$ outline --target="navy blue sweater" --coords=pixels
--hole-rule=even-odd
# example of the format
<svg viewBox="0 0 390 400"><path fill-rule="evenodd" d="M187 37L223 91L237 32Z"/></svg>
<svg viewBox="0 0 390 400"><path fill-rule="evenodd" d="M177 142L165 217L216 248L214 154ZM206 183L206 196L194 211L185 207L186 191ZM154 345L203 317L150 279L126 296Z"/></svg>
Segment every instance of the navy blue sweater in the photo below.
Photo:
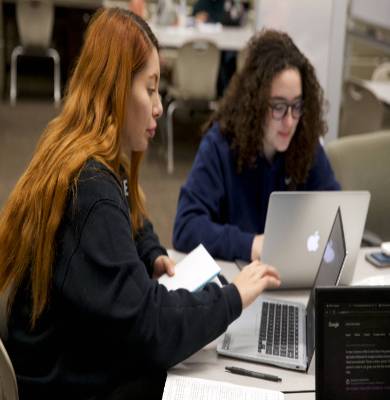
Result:
<svg viewBox="0 0 390 400"><path fill-rule="evenodd" d="M229 260L239 259L250 260L252 242L256 234L264 233L265 222L269 199L271 192L287 190L288 178L285 173L283 153L278 153L271 165L265 158L258 156L255 168L247 168L238 175L234 155L227 140L219 131L219 125L215 123L206 134L201 143L187 180L180 192L173 234L173 245L177 250L189 252L201 242L214 257ZM297 190L336 190L340 189L322 146L318 144L314 161L305 184L300 186Z"/></svg>
<svg viewBox="0 0 390 400"><path fill-rule="evenodd" d="M193 16L201 12L205 12L208 14L208 18L207 22L216 23L222 21L224 13L224 6L225 0L198 0L193 6Z"/></svg>
<svg viewBox="0 0 390 400"><path fill-rule="evenodd" d="M134 398L142 398L136 394L136 382L148 382L156 374L183 360L223 333L227 327L241 312L241 301L237 288L231 284L222 288L210 283L201 292L191 293L185 290L168 291L151 278L152 265L156 257L166 253L159 243L150 223L146 221L144 228L133 238L128 206L121 183L109 170L99 163L90 161L80 175L76 198L70 196L57 239L57 254L53 269L53 279L50 303L34 328L30 330L31 304L29 287L25 284L18 290L9 320L9 334L6 346L16 370L21 399L81 399L102 398L119 386L127 385Z"/></svg>

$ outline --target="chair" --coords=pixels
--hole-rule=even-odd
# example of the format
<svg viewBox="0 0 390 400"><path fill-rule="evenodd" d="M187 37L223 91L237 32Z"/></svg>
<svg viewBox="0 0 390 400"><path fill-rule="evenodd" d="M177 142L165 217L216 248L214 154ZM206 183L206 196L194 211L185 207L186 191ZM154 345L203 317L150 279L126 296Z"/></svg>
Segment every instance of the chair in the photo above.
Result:
<svg viewBox="0 0 390 400"><path fill-rule="evenodd" d="M10 359L6 350L4 346L1 337L0 340L0 400L18 400L18 390L16 376Z"/></svg>
<svg viewBox="0 0 390 400"><path fill-rule="evenodd" d="M343 97L342 110L341 114L339 136L343 136L380 130L382 127L384 112L384 105L370 90L357 81L349 80L344 83L343 92Z"/></svg>
<svg viewBox="0 0 390 400"><path fill-rule="evenodd" d="M156 24L162 26L171 26L175 24L177 20L178 16L177 10L173 1L171 0L158 0L157 2L156 19Z"/></svg>
<svg viewBox="0 0 390 400"><path fill-rule="evenodd" d="M0 0L0 99L1 99L3 95L4 83L4 75L5 77L4 70L4 62L5 58L4 49L5 45L4 40L4 33L3 12L3 2L4 1Z"/></svg>
<svg viewBox="0 0 390 400"><path fill-rule="evenodd" d="M247 47L244 48L238 52L237 61L237 65L236 69L238 73L239 72L242 71L243 67L244 67L248 51Z"/></svg>
<svg viewBox="0 0 390 400"><path fill-rule="evenodd" d="M16 102L17 94L17 62L19 56L32 56L47 57L53 59L54 65L54 96L55 106L59 105L61 96L60 81L60 56L56 49L50 47L51 40L54 21L54 6L51 0L17 0L16 5L16 9L17 25L21 44L13 49L11 56L11 66L10 101L13 106Z"/></svg>
<svg viewBox="0 0 390 400"><path fill-rule="evenodd" d="M9 295L9 289L6 289L4 292L0 293L0 336L4 341L7 337L8 332L7 329L7 306Z"/></svg>
<svg viewBox="0 0 390 400"><path fill-rule="evenodd" d="M371 79L375 81L390 81L390 62L384 62L377 66L373 72L372 77Z"/></svg>
<svg viewBox="0 0 390 400"><path fill-rule="evenodd" d="M335 173L336 177L344 190L369 190L371 194L370 206L367 217L366 228L370 231L379 236L381 240L390 241L390 226L389 222L390 210L390 138L390 130L387 130L343 137L329 143L326 147L326 151Z"/></svg>
<svg viewBox="0 0 390 400"><path fill-rule="evenodd" d="M176 109L180 107L187 106L194 109L202 109L213 110L217 107L215 102L217 95L216 88L218 72L220 60L220 54L219 50L215 44L209 41L203 40L194 40L186 43L179 49L173 72L173 86L168 89L168 96L171 100L167 109L167 170L170 175L174 169L173 138L173 116Z"/></svg>
<svg viewBox="0 0 390 400"><path fill-rule="evenodd" d="M5 348L3 344L3 340L7 337L7 310L8 290L4 291L6 292L0 294L0 400L18 400L18 393L17 382L14 370L11 361Z"/></svg>

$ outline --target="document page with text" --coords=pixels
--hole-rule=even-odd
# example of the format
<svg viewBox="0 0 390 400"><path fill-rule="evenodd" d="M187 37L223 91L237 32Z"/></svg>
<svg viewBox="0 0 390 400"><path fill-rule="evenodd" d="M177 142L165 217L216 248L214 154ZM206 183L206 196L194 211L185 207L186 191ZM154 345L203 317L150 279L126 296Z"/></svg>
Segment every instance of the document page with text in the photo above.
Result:
<svg viewBox="0 0 390 400"><path fill-rule="evenodd" d="M258 388L242 386L223 382L207 380L178 375L168 374L165 386L162 400L207 400L205 399L215 400L283 400L285 396L281 392Z"/></svg>

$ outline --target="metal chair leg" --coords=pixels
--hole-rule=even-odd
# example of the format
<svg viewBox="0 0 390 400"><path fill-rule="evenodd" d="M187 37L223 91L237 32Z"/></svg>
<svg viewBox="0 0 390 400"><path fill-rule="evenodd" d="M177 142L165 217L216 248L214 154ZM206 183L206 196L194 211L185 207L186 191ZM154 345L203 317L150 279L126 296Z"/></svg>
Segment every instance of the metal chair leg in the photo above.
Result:
<svg viewBox="0 0 390 400"><path fill-rule="evenodd" d="M218 102L216 101L209 101L209 102L208 106L210 110L215 111L217 111L218 107Z"/></svg>
<svg viewBox="0 0 390 400"><path fill-rule="evenodd" d="M48 56L52 58L54 63L54 97L55 105L57 108L60 104L61 99L60 76L60 57L58 51L53 48L49 48L48 51Z"/></svg>
<svg viewBox="0 0 390 400"><path fill-rule="evenodd" d="M175 110L177 107L177 103L174 101L169 104L169 105L167 109L167 170L168 174L172 174L174 170L174 165L173 132L173 114Z"/></svg>
<svg viewBox="0 0 390 400"><path fill-rule="evenodd" d="M13 49L11 56L11 61L10 82L10 102L13 107L16 103L17 93L17 59L19 56L24 54L24 51L22 46L18 46Z"/></svg>

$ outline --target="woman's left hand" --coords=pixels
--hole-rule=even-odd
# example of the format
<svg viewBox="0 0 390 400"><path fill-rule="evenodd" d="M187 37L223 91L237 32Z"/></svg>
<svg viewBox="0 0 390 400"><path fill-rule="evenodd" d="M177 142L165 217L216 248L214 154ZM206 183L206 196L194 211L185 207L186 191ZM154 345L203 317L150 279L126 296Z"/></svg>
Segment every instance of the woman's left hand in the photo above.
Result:
<svg viewBox="0 0 390 400"><path fill-rule="evenodd" d="M175 263L172 259L165 255L161 255L155 259L153 266L153 278L156 279L158 278L165 273L167 273L169 277L174 275Z"/></svg>

